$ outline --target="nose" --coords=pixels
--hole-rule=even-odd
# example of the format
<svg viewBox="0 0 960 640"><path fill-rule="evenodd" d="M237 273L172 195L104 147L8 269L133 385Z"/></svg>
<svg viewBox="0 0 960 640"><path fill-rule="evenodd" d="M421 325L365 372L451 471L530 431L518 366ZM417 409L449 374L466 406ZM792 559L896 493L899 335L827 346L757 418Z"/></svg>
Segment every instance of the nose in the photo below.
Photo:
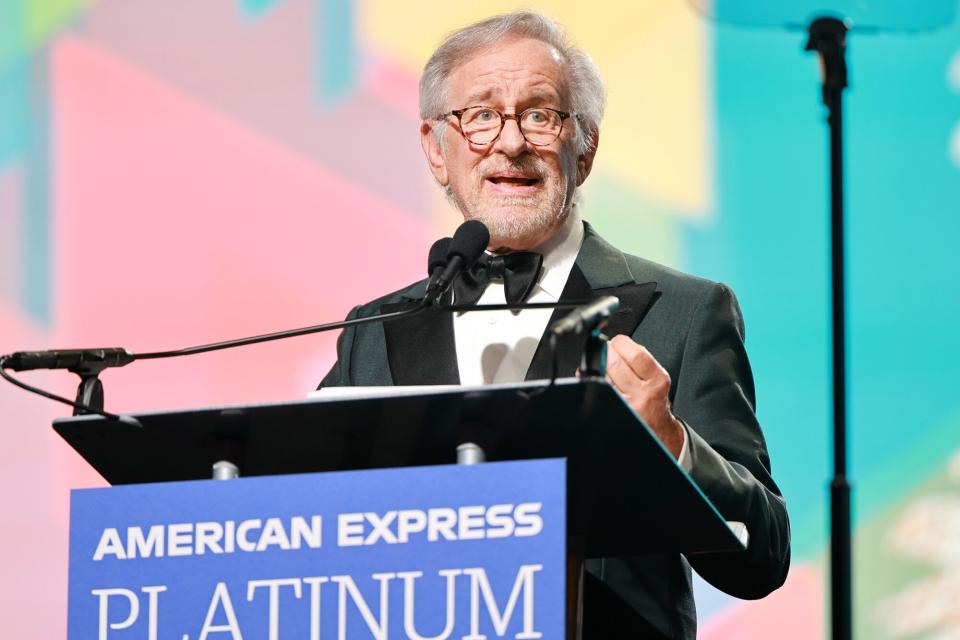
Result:
<svg viewBox="0 0 960 640"><path fill-rule="evenodd" d="M507 114L501 131L496 143L497 149L509 157L515 157L525 152L527 143L520 130L519 125L519 121L515 115L511 114Z"/></svg>

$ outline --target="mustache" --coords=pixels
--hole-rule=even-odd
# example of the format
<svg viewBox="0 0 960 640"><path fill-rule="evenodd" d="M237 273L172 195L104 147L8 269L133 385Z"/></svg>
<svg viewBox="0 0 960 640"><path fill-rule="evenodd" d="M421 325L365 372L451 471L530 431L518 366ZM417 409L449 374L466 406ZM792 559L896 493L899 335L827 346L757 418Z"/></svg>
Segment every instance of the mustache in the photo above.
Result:
<svg viewBox="0 0 960 640"><path fill-rule="evenodd" d="M543 178L545 174L544 160L532 155L525 154L509 159L492 159L480 166L482 175L487 176L503 171L517 171L534 176L539 179Z"/></svg>

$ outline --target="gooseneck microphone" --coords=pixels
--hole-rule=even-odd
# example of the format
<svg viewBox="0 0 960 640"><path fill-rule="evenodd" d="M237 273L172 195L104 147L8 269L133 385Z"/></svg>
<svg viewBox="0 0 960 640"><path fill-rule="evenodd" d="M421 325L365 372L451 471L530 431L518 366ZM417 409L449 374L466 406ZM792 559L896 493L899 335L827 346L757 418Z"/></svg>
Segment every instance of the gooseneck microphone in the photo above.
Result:
<svg viewBox="0 0 960 640"><path fill-rule="evenodd" d="M142 426L137 420L129 416L110 413L103 410L103 386L98 376L103 370L113 367L122 367L134 361L138 357L128 350L121 348L91 348L89 349L67 349L40 351L22 351L7 355L0 356L0 377L23 389L53 400L69 404L75 408L75 415L81 412L99 414L136 427ZM71 401L32 386L14 378L7 373L7 369L15 371L25 371L41 369L65 369L80 376L81 380L75 401Z"/></svg>
<svg viewBox="0 0 960 640"><path fill-rule="evenodd" d="M428 287L424 300L429 304L434 304L449 289L457 275L474 264L481 256L489 243L489 232L484 224L476 220L467 220L459 226L450 242L446 265L435 279L431 278L433 285Z"/></svg>
<svg viewBox="0 0 960 640"><path fill-rule="evenodd" d="M24 351L11 354L4 362L4 366L15 371L26 371L40 369L65 369L70 371L125 366L136 359L134 354L123 348L100 348L96 349L72 349L41 351Z"/></svg>
<svg viewBox="0 0 960 640"><path fill-rule="evenodd" d="M452 238L442 238L432 245L428 259L429 283L424 297L412 307L340 321L174 350L143 353L134 353L122 348L65 349L42 351L23 351L0 356L0 377L25 390L73 407L75 414L93 413L139 427L133 418L104 411L103 388L97 376L106 368L124 366L134 361L186 356L373 323L390 321L415 315L432 307L445 312L567 308L584 304L584 300L541 303L491 305L453 305L435 306L459 274L477 261L489 243L489 232L481 222L472 220L462 223ZM81 383L76 399L71 400L32 386L11 376L8 371L26 371L35 369L64 369L80 375ZM594 305L588 305L577 310L583 323L592 322L593 312L588 312ZM555 325L568 332L561 323L571 322L572 314Z"/></svg>
<svg viewBox="0 0 960 640"><path fill-rule="evenodd" d="M619 299L614 296L604 296L594 301L576 308L566 316L550 325L549 330L553 335L561 335L572 332L581 334L585 330L591 331L604 325L611 315L619 306Z"/></svg>

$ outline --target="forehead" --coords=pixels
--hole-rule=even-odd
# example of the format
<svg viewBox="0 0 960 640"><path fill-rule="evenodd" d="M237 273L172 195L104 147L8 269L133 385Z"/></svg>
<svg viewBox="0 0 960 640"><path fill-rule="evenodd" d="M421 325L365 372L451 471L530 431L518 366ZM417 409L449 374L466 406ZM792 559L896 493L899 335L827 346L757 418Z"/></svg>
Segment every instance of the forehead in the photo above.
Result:
<svg viewBox="0 0 960 640"><path fill-rule="evenodd" d="M526 38L513 38L482 49L457 66L447 79L450 99L455 107L467 106L488 101L514 102L535 100L543 103L552 102L556 106L565 106L566 90L566 76L560 53L552 46L542 41Z"/></svg>

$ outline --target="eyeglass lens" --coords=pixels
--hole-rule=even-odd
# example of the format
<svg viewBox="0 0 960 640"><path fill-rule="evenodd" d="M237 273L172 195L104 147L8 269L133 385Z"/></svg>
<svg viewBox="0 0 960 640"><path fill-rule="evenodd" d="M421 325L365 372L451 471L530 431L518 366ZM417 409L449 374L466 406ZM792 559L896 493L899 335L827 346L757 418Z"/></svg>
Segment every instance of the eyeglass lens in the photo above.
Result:
<svg viewBox="0 0 960 640"><path fill-rule="evenodd" d="M562 119L558 113L550 109L544 108L534 108L523 111L517 118L521 132L527 141L536 145L544 145L552 143L559 136L562 126ZM493 141L499 135L503 125L503 120L497 111L486 107L474 107L465 110L460 119L461 126L464 134L470 141L476 144L487 144Z"/></svg>

